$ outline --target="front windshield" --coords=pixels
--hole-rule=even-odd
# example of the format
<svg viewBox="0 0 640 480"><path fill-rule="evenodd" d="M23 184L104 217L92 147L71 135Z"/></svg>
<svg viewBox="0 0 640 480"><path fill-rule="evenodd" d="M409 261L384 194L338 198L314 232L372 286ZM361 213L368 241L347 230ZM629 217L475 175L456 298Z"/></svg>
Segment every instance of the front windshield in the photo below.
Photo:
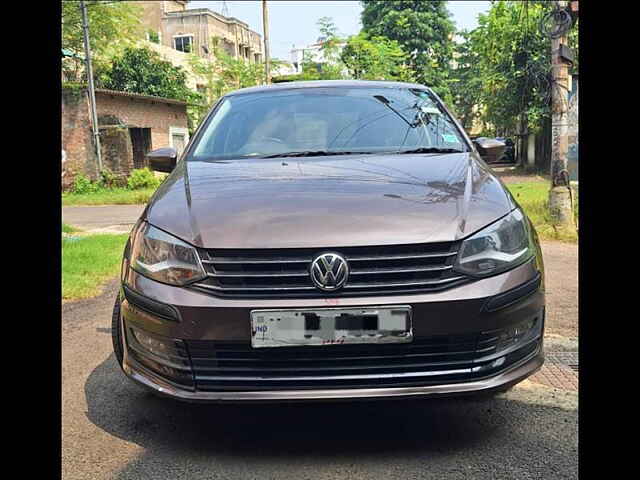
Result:
<svg viewBox="0 0 640 480"><path fill-rule="evenodd" d="M190 157L195 160L208 160L242 158L255 158L309 152L326 152L337 154L342 152L375 153L422 149L442 150L446 152L467 151L466 143L453 122L431 93L425 90L401 88L319 88L315 87L230 96L224 99L206 125Z"/></svg>

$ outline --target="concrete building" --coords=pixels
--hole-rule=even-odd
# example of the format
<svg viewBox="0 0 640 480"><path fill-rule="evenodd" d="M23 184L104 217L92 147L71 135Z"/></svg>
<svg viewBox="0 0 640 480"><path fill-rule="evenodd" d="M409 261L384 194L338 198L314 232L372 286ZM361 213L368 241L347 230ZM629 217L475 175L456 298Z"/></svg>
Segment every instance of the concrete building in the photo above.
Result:
<svg viewBox="0 0 640 480"><path fill-rule="evenodd" d="M220 39L222 48L234 58L242 58L249 62L258 63L263 62L263 44L261 35L249 28L248 24L233 17L227 17L206 8L193 8L187 9L187 1L181 0L165 0L139 2L143 8L143 24L147 30L147 38L169 48L182 52L193 52L202 58L214 60L211 50L211 40L216 37Z"/></svg>
<svg viewBox="0 0 640 480"><path fill-rule="evenodd" d="M146 154L151 150L172 145L181 154L189 139L187 124L186 102L177 100L96 88L96 102L101 145L101 153L103 168L107 168L120 177L127 177L132 169L147 166ZM71 89L62 87L62 146L64 162L63 188L69 188L78 172L95 180L98 173L91 122L87 89Z"/></svg>

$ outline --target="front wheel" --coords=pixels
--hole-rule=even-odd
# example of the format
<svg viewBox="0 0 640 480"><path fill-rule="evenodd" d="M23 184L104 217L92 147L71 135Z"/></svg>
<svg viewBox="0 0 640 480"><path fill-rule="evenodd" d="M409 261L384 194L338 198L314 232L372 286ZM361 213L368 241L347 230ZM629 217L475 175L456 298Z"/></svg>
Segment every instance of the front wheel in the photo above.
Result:
<svg viewBox="0 0 640 480"><path fill-rule="evenodd" d="M119 298L116 298L112 314L112 328L111 326L113 348L115 356L121 368L123 364L123 350L122 337L120 317L120 302Z"/></svg>

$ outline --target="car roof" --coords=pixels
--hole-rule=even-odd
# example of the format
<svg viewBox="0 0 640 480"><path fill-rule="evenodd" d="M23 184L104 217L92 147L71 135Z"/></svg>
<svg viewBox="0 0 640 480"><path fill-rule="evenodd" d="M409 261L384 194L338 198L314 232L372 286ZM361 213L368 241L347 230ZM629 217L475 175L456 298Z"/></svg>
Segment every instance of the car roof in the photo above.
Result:
<svg viewBox="0 0 640 480"><path fill-rule="evenodd" d="M429 89L423 85L411 83L388 81L348 80L321 80L319 81L302 81L284 82L276 84L251 87L236 90L227 94L226 96L232 96L248 94L287 90L292 89L317 88L395 88L399 89L410 88Z"/></svg>

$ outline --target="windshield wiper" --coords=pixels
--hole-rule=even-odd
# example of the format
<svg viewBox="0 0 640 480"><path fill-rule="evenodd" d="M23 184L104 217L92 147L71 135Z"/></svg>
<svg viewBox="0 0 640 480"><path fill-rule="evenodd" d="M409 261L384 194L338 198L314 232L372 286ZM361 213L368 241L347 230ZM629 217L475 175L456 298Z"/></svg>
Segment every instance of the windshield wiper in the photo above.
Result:
<svg viewBox="0 0 640 480"><path fill-rule="evenodd" d="M263 156L255 157L253 158L262 158L266 159L270 158L289 157L309 157L318 156L341 155L368 154L372 154L374 152L362 151L330 151L319 150L315 151L296 151L273 154Z"/></svg>
<svg viewBox="0 0 640 480"><path fill-rule="evenodd" d="M461 153L465 152L462 150L451 148L426 147L425 147L415 148L417 149L405 150L401 150L393 153L402 154L410 154L431 153Z"/></svg>

